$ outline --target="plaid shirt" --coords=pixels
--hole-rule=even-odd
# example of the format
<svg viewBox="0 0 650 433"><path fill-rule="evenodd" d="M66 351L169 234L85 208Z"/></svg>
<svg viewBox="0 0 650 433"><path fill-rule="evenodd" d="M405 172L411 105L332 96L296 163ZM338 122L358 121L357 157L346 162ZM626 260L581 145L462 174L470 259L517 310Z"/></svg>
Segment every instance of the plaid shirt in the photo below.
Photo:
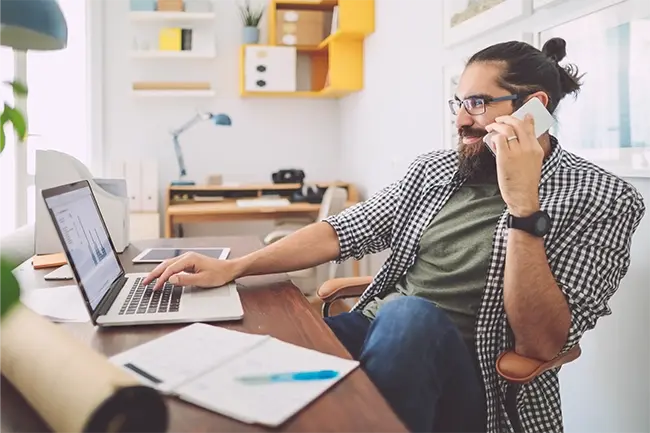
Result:
<svg viewBox="0 0 650 433"><path fill-rule="evenodd" d="M558 285L565 294L572 315L569 336L562 353L577 345L584 332L594 327L599 317L610 314L608 300L616 291L629 266L631 238L645 212L642 197L631 185L587 161L562 149L553 136L551 153L543 163L539 193L541 207L552 217L552 229L545 237L545 247L550 267ZM368 199L326 220L336 231L340 244L339 263L351 258L360 259L365 255L390 248L391 253L353 309L360 310L373 298L393 289L397 281L415 261L422 231L464 182L457 173L458 155L455 150L443 150L422 155L411 164L405 176ZM487 273L483 296L476 320L476 347L487 399L487 431L512 431L513 427L505 408L506 381L496 373L495 363L499 354L514 347L513 337L506 318L503 300L503 285L508 230L506 224L507 210L504 209L495 229L492 254ZM558 368L544 373L531 382L520 387L517 396L517 408L524 431L563 431L563 425L559 391Z"/></svg>

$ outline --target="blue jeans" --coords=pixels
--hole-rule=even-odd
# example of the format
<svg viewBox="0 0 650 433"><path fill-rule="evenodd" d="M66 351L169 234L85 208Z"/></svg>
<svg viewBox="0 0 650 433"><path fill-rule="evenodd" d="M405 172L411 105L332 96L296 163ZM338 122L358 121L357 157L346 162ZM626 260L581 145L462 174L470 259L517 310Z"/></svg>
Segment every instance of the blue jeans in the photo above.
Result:
<svg viewBox="0 0 650 433"><path fill-rule="evenodd" d="M371 321L357 311L345 313L323 319L354 358L360 361L361 366L408 429L414 432L484 432L486 420L485 401L483 383L475 366L475 362L456 327L442 310L424 299L408 296L388 302L380 308L375 319Z"/></svg>

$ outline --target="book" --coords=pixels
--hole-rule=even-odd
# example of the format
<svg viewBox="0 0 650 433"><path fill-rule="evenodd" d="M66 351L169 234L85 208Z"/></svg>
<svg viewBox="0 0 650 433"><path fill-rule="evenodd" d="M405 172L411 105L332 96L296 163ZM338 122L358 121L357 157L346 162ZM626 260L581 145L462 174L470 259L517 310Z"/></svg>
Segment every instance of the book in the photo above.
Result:
<svg viewBox="0 0 650 433"><path fill-rule="evenodd" d="M67 264L67 259L64 252L57 253L38 255L34 255L32 258L32 263L33 269L43 269L57 267Z"/></svg>
<svg viewBox="0 0 650 433"><path fill-rule="evenodd" d="M159 50L164 51L181 51L182 47L182 28L162 28L159 33Z"/></svg>
<svg viewBox="0 0 650 433"><path fill-rule="evenodd" d="M358 361L342 358L299 346L265 335L250 334L201 323L195 323L111 357L110 361L124 369L146 385L195 405L249 424L258 424L273 427L278 427L316 399L358 367ZM337 376L319 380L295 380L265 381L245 380L252 377L264 377L314 371L334 371Z"/></svg>

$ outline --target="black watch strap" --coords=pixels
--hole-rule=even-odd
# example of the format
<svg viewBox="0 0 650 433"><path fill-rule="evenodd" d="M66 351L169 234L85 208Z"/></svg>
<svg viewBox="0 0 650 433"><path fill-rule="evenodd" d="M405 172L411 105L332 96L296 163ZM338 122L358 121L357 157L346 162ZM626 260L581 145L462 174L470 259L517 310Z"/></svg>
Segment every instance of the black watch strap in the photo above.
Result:
<svg viewBox="0 0 650 433"><path fill-rule="evenodd" d="M543 237L550 231L551 225L551 219L547 212L543 211L537 211L531 215L524 217L517 217L509 214L507 220L507 226L510 228L521 230L538 237Z"/></svg>

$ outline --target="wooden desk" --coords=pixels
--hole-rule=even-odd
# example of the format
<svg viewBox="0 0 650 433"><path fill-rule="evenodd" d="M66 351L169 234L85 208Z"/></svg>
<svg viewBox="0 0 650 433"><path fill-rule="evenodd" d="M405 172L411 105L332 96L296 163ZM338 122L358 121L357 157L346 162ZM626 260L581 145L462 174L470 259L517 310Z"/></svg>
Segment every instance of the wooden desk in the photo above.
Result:
<svg viewBox="0 0 650 433"><path fill-rule="evenodd" d="M321 208L320 204L295 202L288 205L273 207L269 206L249 207L237 206L236 199L252 199L270 195L274 195L285 198L289 198L301 188L300 184L248 184L236 186L210 185L180 186L169 186L166 193L165 210L164 237L171 238L175 236L175 224L252 220L276 220L286 218L306 218L315 221ZM348 200L346 208L359 202L359 195L354 185L342 182L323 182L315 184L323 193L330 185L336 185L346 189L348 193ZM356 277L361 275L359 261L352 260L352 276Z"/></svg>
<svg viewBox="0 0 650 433"><path fill-rule="evenodd" d="M295 217L307 217L315 220L320 209L320 204L304 203L297 202L286 206L271 207L267 206L251 207L241 207L237 205L236 200L241 199L252 199L272 195L284 198L290 199L294 193L300 189L300 184L252 184L236 186L207 185L187 186L168 186L165 203L165 238L174 237L174 225L184 223L215 222L233 220L244 220L277 219ZM322 192L330 185L338 185L348 190L348 205L353 205L359 201L358 192L353 185L342 182L333 182L329 183L315 183Z"/></svg>
<svg viewBox="0 0 650 433"><path fill-rule="evenodd" d="M228 328L253 333L268 334L285 341L331 354L346 357L350 356L298 289L283 274L273 276L249 277L237 281L245 313L243 321L218 324ZM405 428L361 369L358 369L280 428L269 431L306 432L339 431L343 432L370 431L403 432ZM111 356L179 328L179 325L153 325L97 330L90 324L59 324L106 356ZM268 431L263 427L245 424L169 397L167 401L170 412L169 432L217 432ZM144 248L155 246L231 246L233 256L241 256L260 247L259 239L252 237L226 237L222 238L195 238L142 241L130 246L120 257L127 272L140 272L150 270L153 265L133 265L130 260ZM10 383L3 377L0 382L0 431L5 432L38 432L48 431L47 427ZM18 267L17 274L24 290L47 286L67 285L71 282L47 282L42 279L49 270L34 271L28 261Z"/></svg>

